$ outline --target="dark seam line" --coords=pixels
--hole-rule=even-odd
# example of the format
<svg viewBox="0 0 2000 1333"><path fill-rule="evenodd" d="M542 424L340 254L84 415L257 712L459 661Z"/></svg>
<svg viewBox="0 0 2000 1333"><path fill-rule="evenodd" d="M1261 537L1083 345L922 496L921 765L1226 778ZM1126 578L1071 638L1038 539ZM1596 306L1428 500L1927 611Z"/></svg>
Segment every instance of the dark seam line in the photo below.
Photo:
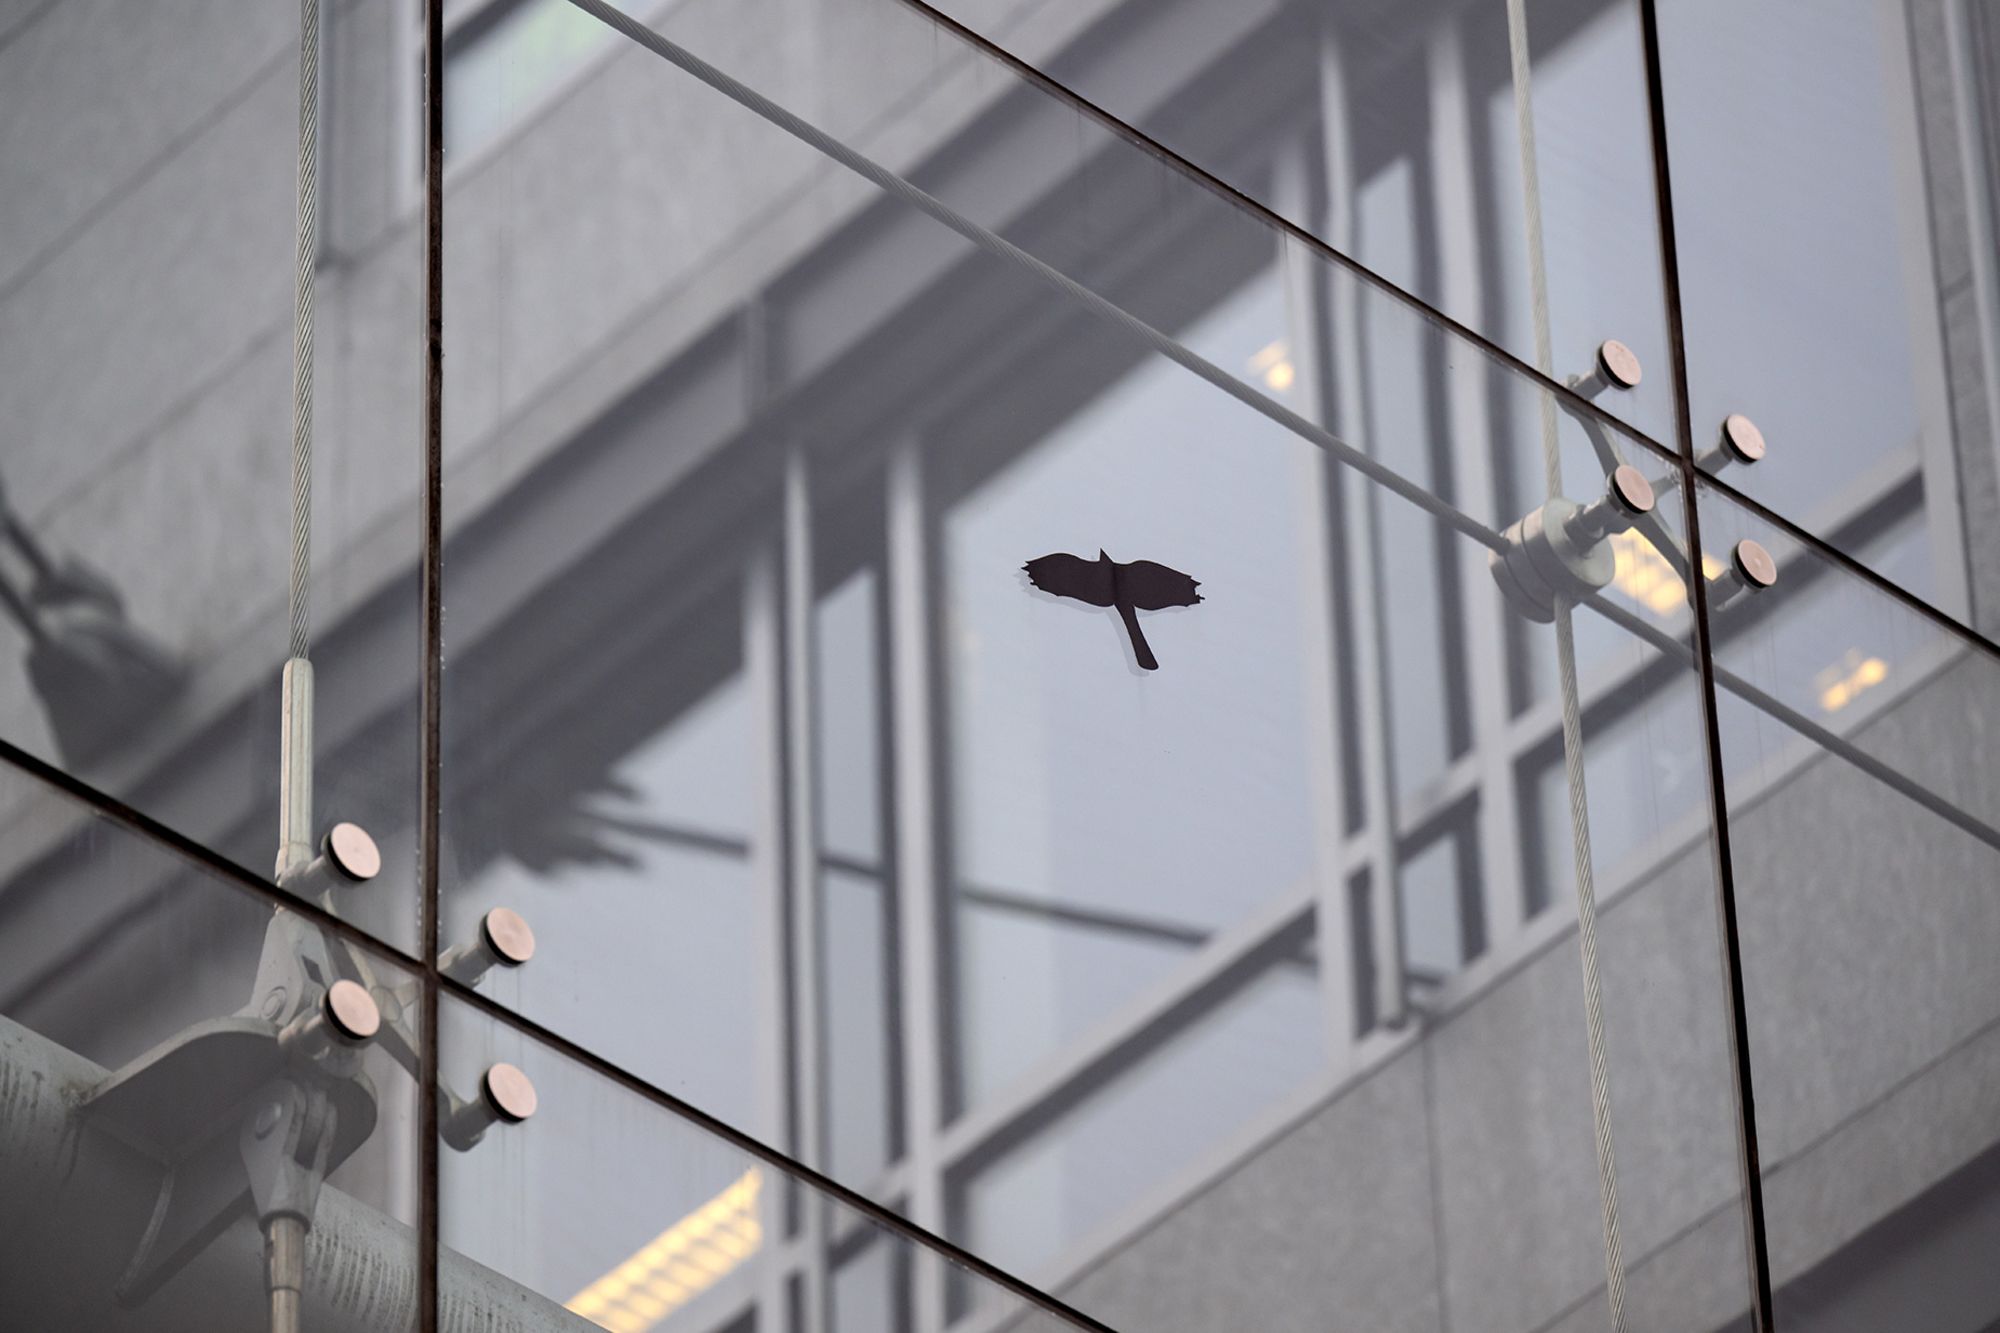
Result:
<svg viewBox="0 0 2000 1333"><path fill-rule="evenodd" d="M1701 484L1719 493L1850 575L1864 581L1996 659L2000 659L2000 642L1977 629L1967 625L1807 530L1739 490L1721 477L1698 471L1695 476Z"/></svg>
<svg viewBox="0 0 2000 1333"><path fill-rule="evenodd" d="M424 391L419 444L424 482L421 510L420 633L419 874L421 975L419 1052L420 1166L419 1333L437 1333L439 1326L440 1136L438 1122L439 1061L440 829L442 751L442 635L443 183L444 167L443 0L424 0L423 148L424 152L422 366Z"/></svg>
<svg viewBox="0 0 2000 1333"><path fill-rule="evenodd" d="M1117 1331L948 1240L938 1236L713 1115L448 976L439 975L441 989L481 1013L593 1073L665 1109L736 1148L763 1161L889 1231L1001 1287L1057 1318L1093 1333L1113 1333Z"/></svg>
<svg viewBox="0 0 2000 1333"><path fill-rule="evenodd" d="M1788 1155L1772 1164L1769 1172L1774 1179L1801 1162L1809 1154L1820 1149L1861 1123L1863 1117L1879 1110L2000 1027L2000 1018L1986 1022L1920 1065L1906 1072L1876 1095ZM1731 1209L1726 1201L1706 1210L1697 1218L1679 1228L1640 1258L1641 1265L1666 1255L1674 1246L1700 1230L1708 1221ZM1587 1296L1565 1308L1533 1332L1544 1333L1557 1328L1591 1298ZM1947 1175L1926 1187L1931 1190L1950 1182ZM1791 1282L1812 1272L1811 1267L1792 1277ZM1906 1207L1919 1200L1912 1199L1899 1206Z"/></svg>
<svg viewBox="0 0 2000 1333"><path fill-rule="evenodd" d="M528 1018L518 1014L305 899L294 898L239 865L1 738L0 759L59 788L85 805L214 873L237 891L297 914L332 934L418 974L434 1026L437 995L442 990L486 1015L793 1177L914 1244L971 1271L1076 1327L1100 1333L1117 1331L791 1157ZM425 1195L429 1210L422 1229L430 1233L422 1248L436 1260L435 1189ZM435 1271L418 1276L430 1289L431 1304L423 1307L425 1333L436 1333ZM435 1097L420 1098L419 1116L435 1129ZM435 1076L435 1028L419 1055Z"/></svg>
<svg viewBox="0 0 2000 1333"><path fill-rule="evenodd" d="M1727 668L1715 665L1704 648L1694 648L1596 593L1581 601L1608 620L1681 661L1705 668L1704 679L1710 679L1767 715L1993 849L2000 850L2000 831L1892 767L1886 762ZM1705 589L1697 586L1697 613L1705 611Z"/></svg>
<svg viewBox="0 0 2000 1333"><path fill-rule="evenodd" d="M410 953L333 914L311 900L290 895L271 882L198 841L7 740L0 738L0 762L55 788L95 814L124 826L127 831L191 862L231 888L282 909L292 911L343 940L359 945L414 972L424 972L424 966Z"/></svg>
<svg viewBox="0 0 2000 1333"><path fill-rule="evenodd" d="M1440 326L1557 397L1564 409L1602 421L1666 458L1674 451L1567 385L1544 374L1512 352L1447 313L1434 308L1380 274L1231 185L976 32L931 7L925 0L898 0L951 34L983 51L1033 85L1098 122L1102 126L1273 229L1317 252L1430 322Z"/></svg>
<svg viewBox="0 0 2000 1333"><path fill-rule="evenodd" d="M1270 209L1018 57L921 0L899 0L945 30L1009 67L1026 81L1098 121L1101 125L1236 205L1376 287L1426 319L1447 329L1540 387L1555 394L1565 410L1600 421L1667 459L1683 456L1645 432L1541 372L1484 335L1434 307ZM1700 479L1794 538L2000 658L2000 643L1931 605L1744 494L1723 479L1702 472ZM1685 411L1686 382L1684 348L1679 341L1677 289L1668 289L1671 354L1676 362L1676 416ZM1667 218L1661 218L1662 246L1671 246ZM1655 134L1655 155L1664 151L1664 131ZM1676 422L1682 438L1691 438L1686 422Z"/></svg>
<svg viewBox="0 0 2000 1333"><path fill-rule="evenodd" d="M1716 890L1720 954L1726 1000L1737 1136L1740 1198L1754 1328L1760 1333L1772 1333L1774 1304L1755 1101L1747 998L1745 992L1725 771L1722 754L1717 672L1711 650L1713 623L1708 605L1706 579L1696 563L1687 574L1693 599L1694 660L1701 680L1701 706L1710 795L1712 871ZM1664 80L1655 0L1642 0L1642 26L1656 192L1657 230L1661 239L1663 290L1667 309L1677 423L1682 450L1679 466L1684 475L1683 504L1690 551L1702 552L1693 449L1692 419L1665 113Z"/></svg>

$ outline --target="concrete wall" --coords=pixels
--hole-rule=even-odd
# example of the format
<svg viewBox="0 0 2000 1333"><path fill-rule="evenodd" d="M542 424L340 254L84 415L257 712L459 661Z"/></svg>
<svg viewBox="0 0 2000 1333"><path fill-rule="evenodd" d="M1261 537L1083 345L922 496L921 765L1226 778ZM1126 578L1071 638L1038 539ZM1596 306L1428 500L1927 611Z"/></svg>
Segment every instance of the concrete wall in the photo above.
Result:
<svg viewBox="0 0 2000 1333"><path fill-rule="evenodd" d="M1214 1327L1565 1330L1606 1326L1575 933L1567 929L1497 981L1459 1000L1348 1088L1101 1261L1065 1293L1118 1327L1189 1331ZM1849 1273L1893 1272L1903 1286L1867 1300L1915 1303L1943 1280L1936 1265L1893 1269L1863 1237L1889 1218L1899 1233L1919 1227L1902 1212L1992 1151L2000 1137L2000 856L1836 758L1817 754L1780 781L1735 803L1731 829L1773 1278L1782 1287L1856 1246ZM1600 935L1630 1327L1720 1329L1748 1309L1724 1015L1718 1012L1714 890L1705 840L1606 905ZM1993 726L1993 663L1966 655L1872 722L1857 740L1883 756L1938 755L1939 730ZM1859 1294L1820 1303L1780 1293L1779 1318L1859 1319ZM1994 794L1995 747L1952 743L1968 790ZM1968 1260L1949 1258L1949 1228L1925 1240L1960 1284L1974 1276ZM1965 1304L1934 1327L1984 1329L1996 1310Z"/></svg>

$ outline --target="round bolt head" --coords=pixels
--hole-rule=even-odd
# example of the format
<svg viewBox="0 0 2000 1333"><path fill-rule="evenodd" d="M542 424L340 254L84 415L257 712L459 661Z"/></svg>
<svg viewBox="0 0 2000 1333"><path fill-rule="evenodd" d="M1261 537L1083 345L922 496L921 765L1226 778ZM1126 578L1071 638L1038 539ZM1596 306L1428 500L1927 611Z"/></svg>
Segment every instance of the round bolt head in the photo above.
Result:
<svg viewBox="0 0 2000 1333"><path fill-rule="evenodd" d="M1736 544L1732 552L1732 561L1741 578L1753 589L1765 589L1774 585L1777 577L1777 567L1774 559L1766 548L1754 540L1744 539Z"/></svg>
<svg viewBox="0 0 2000 1333"><path fill-rule="evenodd" d="M1650 513L1655 506L1655 495L1652 485L1642 472L1633 465L1623 464L1616 468L1609 479L1608 491L1615 504L1627 514L1634 517Z"/></svg>
<svg viewBox="0 0 2000 1333"><path fill-rule="evenodd" d="M1635 353L1619 340L1606 340L1598 350L1598 358L1601 369L1611 384L1622 389L1633 389L1640 383L1642 378L1642 367Z"/></svg>
<svg viewBox="0 0 2000 1333"><path fill-rule="evenodd" d="M488 945L503 965L520 966L532 959L535 949L535 936L525 919L511 908L501 907L490 910L482 919L482 932Z"/></svg>
<svg viewBox="0 0 2000 1333"><path fill-rule="evenodd" d="M482 1092L485 1099L500 1119L510 1123L519 1123L531 1117L537 1111L538 1099L534 1086L526 1074L515 1066L503 1062L492 1065L482 1077Z"/></svg>
<svg viewBox="0 0 2000 1333"><path fill-rule="evenodd" d="M380 1010L375 1000L366 989L354 981L343 979L335 982L329 989L323 1002L323 1010L332 1032L348 1042L359 1043L372 1039L379 1031L381 1020Z"/></svg>
<svg viewBox="0 0 2000 1333"><path fill-rule="evenodd" d="M1730 414L1723 423L1721 437L1723 446L1736 461L1747 464L1757 462L1765 456L1766 443L1760 429L1745 414Z"/></svg>
<svg viewBox="0 0 2000 1333"><path fill-rule="evenodd" d="M334 825L323 838L323 851L334 866L349 879L358 882L370 881L381 872L381 856L377 844L365 830L353 823L343 822Z"/></svg>

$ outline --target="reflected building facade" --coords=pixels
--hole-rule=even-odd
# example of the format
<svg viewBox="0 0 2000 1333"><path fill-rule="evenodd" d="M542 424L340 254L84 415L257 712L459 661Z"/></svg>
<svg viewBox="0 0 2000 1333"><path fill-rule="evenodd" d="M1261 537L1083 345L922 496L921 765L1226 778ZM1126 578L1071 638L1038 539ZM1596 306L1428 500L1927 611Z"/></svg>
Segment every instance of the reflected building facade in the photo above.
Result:
<svg viewBox="0 0 2000 1333"><path fill-rule="evenodd" d="M877 1331L1038 1329L1990 1329L2000 1309L1985 1259L2000 1239L2000 351L2000 12L1978 0L1774 3L875 0L625 0L633 32L570 0L445 0L440 84L427 89L421 5L327 0L321 11L311 596L315 818L365 827L382 869L311 896L266 879L279 809L299 26L290 9L182 1L0 12L0 364L8 534L0 798L0 1244L34 1261L0 1276L0 1310L49 1326L265 1328L258 1230L275 1211L249 1135L273 1086L348 1109L304 1235L307 1326ZM1188 571L1204 600L1143 616L1159 670L1140 670L1115 611L1036 592L1024 560L1101 551ZM443 97L443 528L425 538L423 110ZM333 1060L277 1033L341 976L370 990L385 1033ZM419 584L441 557L442 638L427 633ZM508 958L496 908L532 927L532 958ZM531 1081L533 1114L511 1115L502 1064Z"/></svg>

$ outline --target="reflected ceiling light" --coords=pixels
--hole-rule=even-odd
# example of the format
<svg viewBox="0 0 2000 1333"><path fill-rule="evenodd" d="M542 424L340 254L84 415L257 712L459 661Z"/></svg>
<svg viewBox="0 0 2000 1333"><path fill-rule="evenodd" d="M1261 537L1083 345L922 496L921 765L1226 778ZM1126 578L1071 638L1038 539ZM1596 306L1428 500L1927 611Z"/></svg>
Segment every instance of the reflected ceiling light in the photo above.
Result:
<svg viewBox="0 0 2000 1333"><path fill-rule="evenodd" d="M1685 604L1686 596L1683 582L1672 566L1643 535L1634 530L1612 533L1609 538L1615 558L1614 586L1630 598L1658 614L1671 613Z"/></svg>
<svg viewBox="0 0 2000 1333"><path fill-rule="evenodd" d="M570 1299L565 1307L614 1333L644 1333L725 1276L758 1250L762 1236L756 1207L761 1187L761 1170L753 1167L715 1196L663 1232L621 1264Z"/></svg>
<svg viewBox="0 0 2000 1333"><path fill-rule="evenodd" d="M1657 614L1668 614L1686 605L1686 589L1675 569L1642 533L1634 529L1610 534L1609 539L1615 558L1614 586L1633 600ZM1711 581L1723 574L1725 566L1704 552L1702 559L1704 576Z"/></svg>
<svg viewBox="0 0 2000 1333"><path fill-rule="evenodd" d="M1287 341L1281 339L1272 341L1249 359L1248 368L1271 390L1281 392L1288 390L1296 379L1296 369L1289 358Z"/></svg>
<svg viewBox="0 0 2000 1333"><path fill-rule="evenodd" d="M1888 665L1883 659L1873 656L1864 657L1859 649L1850 649L1839 662L1817 673L1815 679L1820 705L1828 713L1840 711L1862 693L1883 681L1888 673Z"/></svg>

